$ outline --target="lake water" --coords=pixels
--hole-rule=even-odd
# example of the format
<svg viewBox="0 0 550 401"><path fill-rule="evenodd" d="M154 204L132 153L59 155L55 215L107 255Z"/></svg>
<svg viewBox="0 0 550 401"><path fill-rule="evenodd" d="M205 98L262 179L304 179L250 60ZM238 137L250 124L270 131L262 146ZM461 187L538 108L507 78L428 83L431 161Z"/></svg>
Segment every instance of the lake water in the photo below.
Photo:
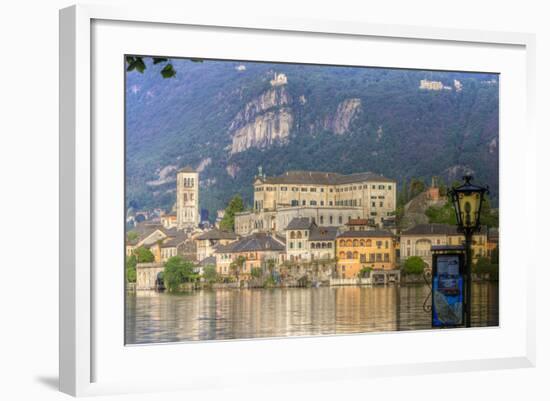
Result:
<svg viewBox="0 0 550 401"><path fill-rule="evenodd" d="M179 294L148 292L128 292L126 299L126 344L170 342L197 340L220 340L249 338L324 335L370 332L431 329L431 314L423 311L423 305L430 289L424 285L366 287L362 286L275 289L205 290ZM474 283L473 289L472 326L497 326L499 321L498 298L498 283Z"/></svg>

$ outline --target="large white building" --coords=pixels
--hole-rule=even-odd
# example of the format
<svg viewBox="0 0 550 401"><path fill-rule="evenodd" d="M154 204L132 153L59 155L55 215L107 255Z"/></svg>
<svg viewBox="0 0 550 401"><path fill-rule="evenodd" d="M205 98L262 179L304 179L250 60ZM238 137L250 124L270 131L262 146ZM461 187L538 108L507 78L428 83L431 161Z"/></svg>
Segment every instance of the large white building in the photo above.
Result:
<svg viewBox="0 0 550 401"><path fill-rule="evenodd" d="M189 166L187 166L179 170L177 174L177 189L176 204L177 230L197 228L200 222L199 199L199 173Z"/></svg>
<svg viewBox="0 0 550 401"><path fill-rule="evenodd" d="M252 211L237 214L235 218L235 232L240 235L247 235L253 232L283 232L292 219L305 216L320 226L338 227L343 226L351 219L366 219L375 227L393 221L396 207L396 181L373 173L360 173L345 175L328 172L306 171L289 171L277 177L267 177L260 172L254 182L254 206Z"/></svg>

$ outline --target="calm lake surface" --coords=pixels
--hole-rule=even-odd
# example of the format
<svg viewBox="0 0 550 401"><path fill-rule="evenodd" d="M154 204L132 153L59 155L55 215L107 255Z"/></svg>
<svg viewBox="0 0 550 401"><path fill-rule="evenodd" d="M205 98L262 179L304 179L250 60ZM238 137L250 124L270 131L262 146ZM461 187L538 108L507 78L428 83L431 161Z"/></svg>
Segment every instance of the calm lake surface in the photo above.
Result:
<svg viewBox="0 0 550 401"><path fill-rule="evenodd" d="M310 288L218 290L203 290L175 295L155 292L128 292L126 298L126 344L170 342L197 340L220 340L249 338L324 335L384 331L431 329L431 314L424 312L423 305L430 288L424 285L403 285L399 286L362 287L358 286ZM473 283L472 326L498 326L499 319L498 300L498 283L485 283Z"/></svg>

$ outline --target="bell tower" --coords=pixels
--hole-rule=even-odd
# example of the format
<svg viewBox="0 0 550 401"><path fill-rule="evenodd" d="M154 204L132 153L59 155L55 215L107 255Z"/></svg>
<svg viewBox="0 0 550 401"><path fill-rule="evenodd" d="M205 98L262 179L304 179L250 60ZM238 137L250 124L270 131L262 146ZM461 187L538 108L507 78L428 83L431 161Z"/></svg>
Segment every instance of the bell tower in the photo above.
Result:
<svg viewBox="0 0 550 401"><path fill-rule="evenodd" d="M199 203L199 192L198 188L199 182L199 173L189 166L186 166L178 171L177 176L177 196L176 203L177 225L177 230L196 228L200 222Z"/></svg>

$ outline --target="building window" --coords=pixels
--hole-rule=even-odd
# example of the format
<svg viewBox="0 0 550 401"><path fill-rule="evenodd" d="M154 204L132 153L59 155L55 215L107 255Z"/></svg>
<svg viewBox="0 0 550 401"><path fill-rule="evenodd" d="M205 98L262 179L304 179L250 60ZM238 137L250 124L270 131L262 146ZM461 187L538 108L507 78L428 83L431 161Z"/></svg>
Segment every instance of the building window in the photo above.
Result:
<svg viewBox="0 0 550 401"><path fill-rule="evenodd" d="M349 250L346 254L346 258L348 259L352 259L353 257L353 253L350 251Z"/></svg>
<svg viewBox="0 0 550 401"><path fill-rule="evenodd" d="M353 247L357 247L358 245L359 244L357 239L356 239L354 240L353 241Z"/></svg>
<svg viewBox="0 0 550 401"><path fill-rule="evenodd" d="M280 187L280 190L283 191L287 191L287 187Z"/></svg>
<svg viewBox="0 0 550 401"><path fill-rule="evenodd" d="M392 188L392 186L390 185L388 185L388 190L391 190Z"/></svg>
<svg viewBox="0 0 550 401"><path fill-rule="evenodd" d="M367 259L366 261L366 254L361 254L360 257L360 263L366 263Z"/></svg>
<svg viewBox="0 0 550 401"><path fill-rule="evenodd" d="M389 262L389 253L385 253L384 256L384 262Z"/></svg>
<svg viewBox="0 0 550 401"><path fill-rule="evenodd" d="M302 242L300 241L298 241L298 249L301 249L302 247Z"/></svg>
<svg viewBox="0 0 550 401"><path fill-rule="evenodd" d="M316 188L312 188L314 187L310 188L310 192L316 192Z"/></svg>
<svg viewBox="0 0 550 401"><path fill-rule="evenodd" d="M339 216L339 224L342 224L343 220L342 216Z"/></svg>
<svg viewBox="0 0 550 401"><path fill-rule="evenodd" d="M340 240L339 244L341 247L345 246L345 240L341 239L343 240Z"/></svg>
<svg viewBox="0 0 550 401"><path fill-rule="evenodd" d="M380 249L381 249L382 245L382 241L377 241L376 244L377 248Z"/></svg>
<svg viewBox="0 0 550 401"><path fill-rule="evenodd" d="M329 206L333 206L333 201L329 201Z"/></svg>
<svg viewBox="0 0 550 401"><path fill-rule="evenodd" d="M376 262L382 262L382 255L381 253L377 253L376 256Z"/></svg>
<svg viewBox="0 0 550 401"><path fill-rule="evenodd" d="M301 188L301 192L307 192L307 188Z"/></svg>
<svg viewBox="0 0 550 401"><path fill-rule="evenodd" d="M389 248L389 244L387 240L385 242L385 248L388 249Z"/></svg>
<svg viewBox="0 0 550 401"><path fill-rule="evenodd" d="M324 206L324 201L320 201L320 205L323 206Z"/></svg>
<svg viewBox="0 0 550 401"><path fill-rule="evenodd" d="M313 200L311 201L310 202L310 206L316 206L317 204L318 203L314 200Z"/></svg>
<svg viewBox="0 0 550 401"><path fill-rule="evenodd" d="M304 199L302 202L303 207L304 206L306 205L306 201Z"/></svg>
<svg viewBox="0 0 550 401"><path fill-rule="evenodd" d="M383 202L379 202L379 206L382 207L383 207Z"/></svg>
<svg viewBox="0 0 550 401"><path fill-rule="evenodd" d="M375 202L371 202L371 206L374 207L376 207L376 203Z"/></svg>
<svg viewBox="0 0 550 401"><path fill-rule="evenodd" d="M320 219L320 224L322 225L324 222L324 218L321 214Z"/></svg>

